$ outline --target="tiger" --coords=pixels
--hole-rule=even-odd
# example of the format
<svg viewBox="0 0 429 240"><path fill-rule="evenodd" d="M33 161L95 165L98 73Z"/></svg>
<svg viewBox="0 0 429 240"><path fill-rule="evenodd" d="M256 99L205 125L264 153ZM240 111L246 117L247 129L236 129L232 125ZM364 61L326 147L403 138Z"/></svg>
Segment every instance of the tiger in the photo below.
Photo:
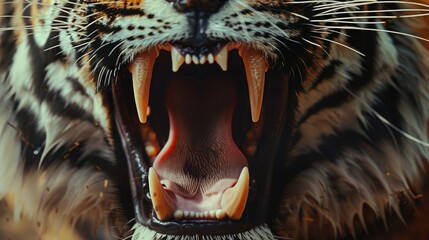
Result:
<svg viewBox="0 0 429 240"><path fill-rule="evenodd" d="M270 239L382 239L426 239L429 235L423 223L429 208L427 195L429 162L427 121L429 116L428 54L424 46L429 40L418 32L425 33L429 3L412 1L362 0L0 0L0 239L128 239L139 240L232 239L247 240Z"/></svg>

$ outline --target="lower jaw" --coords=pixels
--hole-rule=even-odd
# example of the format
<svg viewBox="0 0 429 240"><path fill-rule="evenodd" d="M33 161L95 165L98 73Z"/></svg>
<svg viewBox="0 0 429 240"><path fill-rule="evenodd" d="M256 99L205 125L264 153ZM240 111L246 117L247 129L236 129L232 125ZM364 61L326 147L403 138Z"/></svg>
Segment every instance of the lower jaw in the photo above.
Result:
<svg viewBox="0 0 429 240"><path fill-rule="evenodd" d="M121 143L128 165L131 182L131 188L134 201L134 209L137 222L159 233L171 235L213 235L236 234L248 231L265 223L271 217L269 208L273 191L278 193L280 188L276 190L272 189L272 179L277 174L272 170L281 164L274 159L286 159L286 152L281 152L276 148L284 135L289 133L284 132L284 123L289 121L290 114L286 114L287 105L291 104L287 100L288 81L279 75L272 74L271 78L267 84L267 89L273 90L265 99L265 112L267 117L263 117L265 126L270 126L270 132L262 132L261 140L256 155L249 162L251 184L248 201L245 212L240 220L232 220L226 219L219 221L208 220L188 221L161 221L157 219L152 209L149 193L147 176L151 161L147 153L139 146L143 146L141 138L132 126L138 126L140 123L127 103L133 103L132 94L127 94L130 82L125 79L115 86L112 92L115 105L114 113L117 129L121 139ZM277 117L269 117L274 113ZM280 146L286 146L284 142Z"/></svg>

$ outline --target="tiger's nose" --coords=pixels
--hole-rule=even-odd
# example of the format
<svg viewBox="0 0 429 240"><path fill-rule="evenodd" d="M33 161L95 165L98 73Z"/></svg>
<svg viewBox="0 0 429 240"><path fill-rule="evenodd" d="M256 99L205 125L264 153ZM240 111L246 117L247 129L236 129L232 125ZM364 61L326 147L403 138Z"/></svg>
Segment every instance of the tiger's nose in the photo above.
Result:
<svg viewBox="0 0 429 240"><path fill-rule="evenodd" d="M223 5L227 0L166 0L173 3L175 8L180 12L191 12L195 11L209 13L217 12Z"/></svg>
<svg viewBox="0 0 429 240"><path fill-rule="evenodd" d="M212 43L213 40L209 39L206 34L206 30L208 26L208 22L211 15L219 11L221 8L228 0L165 0L170 2L177 11L183 13L187 18L189 26L189 38L188 38L179 42L184 45L195 48L198 48L206 45Z"/></svg>

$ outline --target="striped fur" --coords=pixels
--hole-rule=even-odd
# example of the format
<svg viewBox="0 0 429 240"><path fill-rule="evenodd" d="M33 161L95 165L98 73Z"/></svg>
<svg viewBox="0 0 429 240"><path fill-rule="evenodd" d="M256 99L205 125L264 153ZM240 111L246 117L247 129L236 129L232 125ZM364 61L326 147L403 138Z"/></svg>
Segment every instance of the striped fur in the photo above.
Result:
<svg viewBox="0 0 429 240"><path fill-rule="evenodd" d="M272 64L286 73L293 84L296 104L290 129L290 145L278 147L284 150L280 181L281 195L274 215L268 224L236 236L241 239L278 238L336 238L365 235L368 228L379 220L389 224L391 218L403 218L403 206L414 206L427 184L428 145L426 123L429 112L427 76L427 53L412 29L419 24L412 18L397 18L393 9L409 9L398 14L402 16L429 11L429 5L384 3L388 1L357 1L229 0L223 8L211 16L207 36L245 43L265 53ZM114 134L109 89L130 61L138 52L156 45L182 40L189 36L189 27L184 15L175 11L166 0L117 1L95 0L82 1L74 0L0 0L0 239L39 239L114 239L132 236L134 240L168 238L134 222L127 212L129 207L122 199L128 188L127 170L116 154L121 143ZM193 239L199 236L168 236L174 239ZM422 7L425 11L411 10Z"/></svg>

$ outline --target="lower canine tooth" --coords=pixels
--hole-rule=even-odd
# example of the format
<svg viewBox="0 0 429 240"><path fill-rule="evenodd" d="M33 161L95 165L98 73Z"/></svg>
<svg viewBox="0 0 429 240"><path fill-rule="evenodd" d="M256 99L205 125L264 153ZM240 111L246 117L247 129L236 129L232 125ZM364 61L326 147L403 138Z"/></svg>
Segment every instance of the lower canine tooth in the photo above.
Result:
<svg viewBox="0 0 429 240"><path fill-rule="evenodd" d="M153 49L146 52L138 54L130 66L129 69L132 74L133 88L135 102L139 119L141 123L145 123L147 119L148 111L148 103L149 99L150 85L152 77L153 67L156 59L159 53L157 49Z"/></svg>
<svg viewBox="0 0 429 240"><path fill-rule="evenodd" d="M149 189L152 202L155 212L159 220L163 221L166 220L174 215L175 211L174 205L173 201L161 184L158 176L154 169L150 167L149 172Z"/></svg>
<svg viewBox="0 0 429 240"><path fill-rule="evenodd" d="M248 195L249 187L249 172L247 167L244 167L237 182L235 186L226 190L222 198L221 203L222 209L229 218L235 220L239 220L243 214L246 204ZM216 216L217 218L217 213Z"/></svg>
<svg viewBox="0 0 429 240"><path fill-rule="evenodd" d="M245 68L248 85L249 94L252 119L253 122L257 122L259 119L261 111L264 93L265 78L265 74L268 69L268 65L262 52L247 47L243 47L239 49L239 53L243 60Z"/></svg>

